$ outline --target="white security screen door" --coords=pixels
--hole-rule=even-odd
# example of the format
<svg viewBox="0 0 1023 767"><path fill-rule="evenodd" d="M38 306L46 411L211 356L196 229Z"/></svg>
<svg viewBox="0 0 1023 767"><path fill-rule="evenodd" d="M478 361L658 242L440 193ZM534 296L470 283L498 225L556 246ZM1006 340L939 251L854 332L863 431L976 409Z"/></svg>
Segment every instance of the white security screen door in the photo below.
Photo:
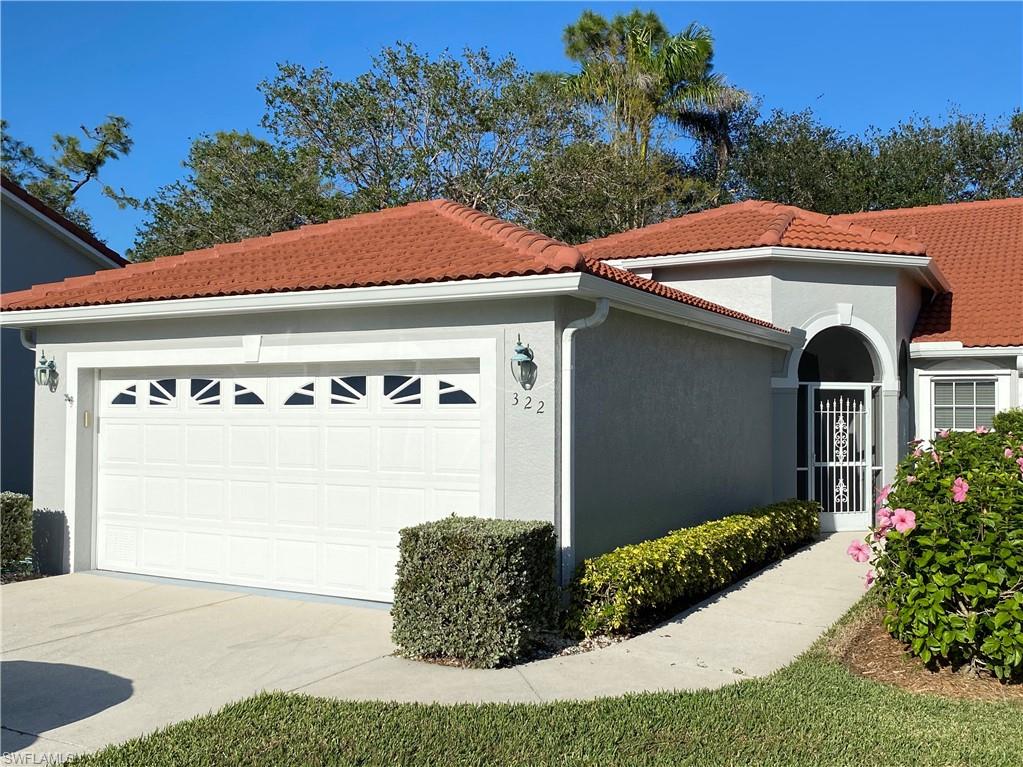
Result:
<svg viewBox="0 0 1023 767"><path fill-rule="evenodd" d="M254 368L227 372L182 370L147 375L103 371L100 382L96 562L103 569L386 601L391 600L399 528L450 515L480 515L482 461L478 363L429 365L412 361L384 366L346 366L300 373Z"/></svg>
<svg viewBox="0 0 1023 767"><path fill-rule="evenodd" d="M809 496L819 502L825 515L830 515L833 529L862 529L869 524L873 501L873 450L871 386L858 384L820 383L809 385L807 401L809 426L807 447Z"/></svg>

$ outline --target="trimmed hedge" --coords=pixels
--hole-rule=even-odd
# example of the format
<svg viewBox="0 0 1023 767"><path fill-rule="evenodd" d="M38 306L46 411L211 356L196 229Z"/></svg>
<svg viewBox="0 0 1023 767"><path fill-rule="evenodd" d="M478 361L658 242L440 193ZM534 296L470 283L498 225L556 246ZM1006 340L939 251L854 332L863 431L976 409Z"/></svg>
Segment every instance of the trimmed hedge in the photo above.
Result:
<svg viewBox="0 0 1023 767"><path fill-rule="evenodd" d="M567 628L590 636L598 634L629 634L669 615L681 604L707 595L733 582L756 567L774 560L814 538L819 532L819 505L814 501L790 500L669 533L664 537L623 547L581 563L572 584L572 600L567 619Z"/></svg>
<svg viewBox="0 0 1023 767"><path fill-rule="evenodd" d="M29 496L12 492L2 492L0 496L0 567L5 571L25 569L31 560L33 549L33 517L32 500Z"/></svg>
<svg viewBox="0 0 1023 767"><path fill-rule="evenodd" d="M533 647L540 633L555 628L559 595L555 580L556 536L551 523L452 517L404 529L400 531L399 558L392 611L393 625L392 638L404 656L431 659L452 659L473 667L492 667L519 659Z"/></svg>

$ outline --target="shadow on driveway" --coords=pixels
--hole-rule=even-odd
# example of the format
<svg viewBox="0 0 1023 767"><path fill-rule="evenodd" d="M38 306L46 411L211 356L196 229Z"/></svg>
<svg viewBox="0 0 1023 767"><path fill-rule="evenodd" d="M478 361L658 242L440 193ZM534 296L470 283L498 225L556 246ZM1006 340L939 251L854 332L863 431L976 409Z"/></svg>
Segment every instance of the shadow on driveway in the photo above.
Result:
<svg viewBox="0 0 1023 767"><path fill-rule="evenodd" d="M0 664L0 721L3 727L0 731L0 754L17 751L31 745L41 733L87 718L130 698L133 692L133 681L98 669L68 664L27 661L5 661Z"/></svg>

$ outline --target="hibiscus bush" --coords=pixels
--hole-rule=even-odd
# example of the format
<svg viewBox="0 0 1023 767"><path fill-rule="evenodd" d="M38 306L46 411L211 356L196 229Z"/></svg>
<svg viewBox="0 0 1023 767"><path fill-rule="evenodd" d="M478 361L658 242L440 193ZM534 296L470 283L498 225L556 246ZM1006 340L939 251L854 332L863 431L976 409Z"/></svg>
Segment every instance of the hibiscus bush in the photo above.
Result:
<svg viewBox="0 0 1023 767"><path fill-rule="evenodd" d="M873 569L867 574L867 587L876 582L885 600L887 630L928 665L945 664L989 671L1005 681L1023 679L1023 436L980 429L974 432L942 432L930 443L917 441L911 454L899 466L895 480L879 495L876 525L865 541L853 541L847 552L859 562L872 562Z"/></svg>
<svg viewBox="0 0 1023 767"><path fill-rule="evenodd" d="M993 422L994 429L999 432L1010 433L1023 437L1023 408L1013 408L996 413Z"/></svg>

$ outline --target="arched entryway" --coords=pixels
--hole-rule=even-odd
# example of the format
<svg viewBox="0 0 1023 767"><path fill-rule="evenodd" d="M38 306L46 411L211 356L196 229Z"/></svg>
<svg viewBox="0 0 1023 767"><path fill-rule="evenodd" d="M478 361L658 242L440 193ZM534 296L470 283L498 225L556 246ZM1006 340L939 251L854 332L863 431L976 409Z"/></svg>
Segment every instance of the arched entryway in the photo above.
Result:
<svg viewBox="0 0 1023 767"><path fill-rule="evenodd" d="M799 497L817 499L821 504L823 513L832 518L821 521L829 529L861 529L870 523L875 477L881 470L877 449L879 428L877 396L880 389L880 368L874 351L865 337L850 327L839 326L827 328L814 335L804 349L799 361L797 488Z"/></svg>

